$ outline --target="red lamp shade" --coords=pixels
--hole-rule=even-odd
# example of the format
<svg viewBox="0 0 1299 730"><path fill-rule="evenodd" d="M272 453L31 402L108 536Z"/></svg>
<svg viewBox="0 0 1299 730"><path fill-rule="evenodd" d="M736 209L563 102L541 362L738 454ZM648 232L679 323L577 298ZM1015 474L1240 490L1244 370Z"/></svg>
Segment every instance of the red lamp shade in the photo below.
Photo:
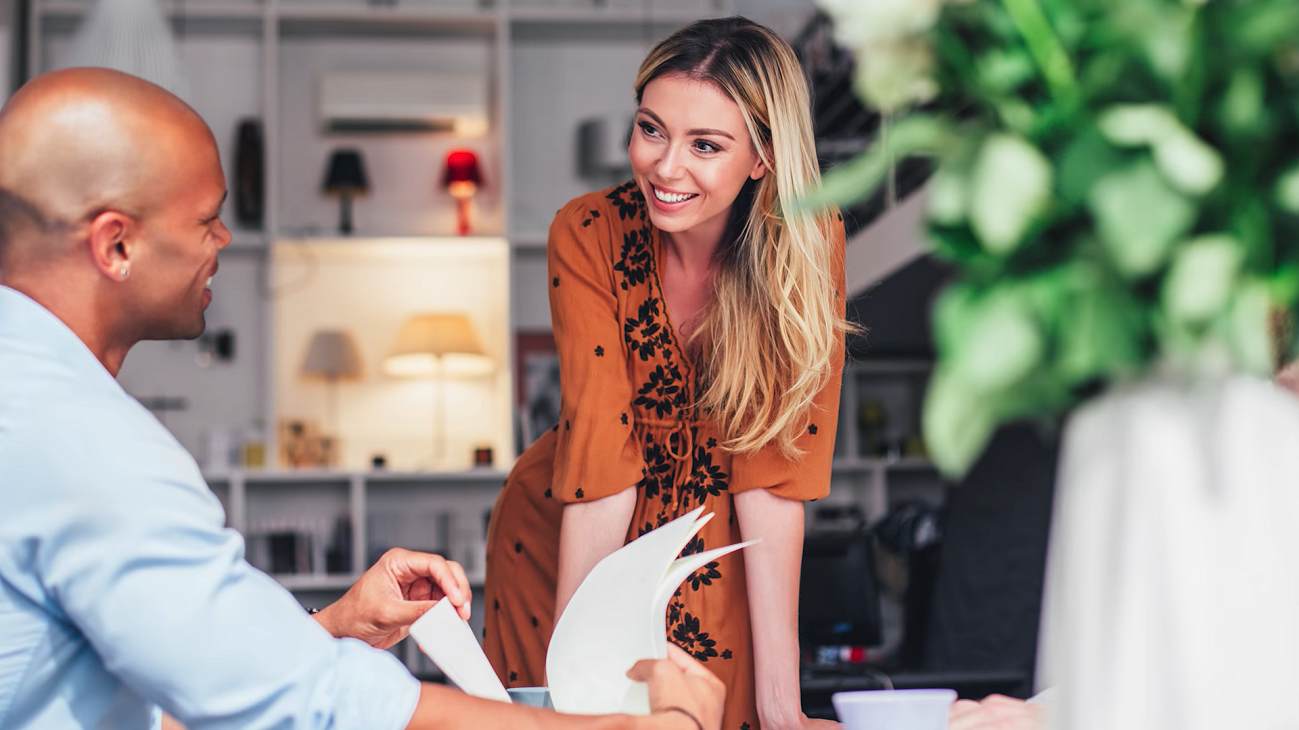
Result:
<svg viewBox="0 0 1299 730"><path fill-rule="evenodd" d="M443 184L453 197L464 198L472 196L482 182L481 172L477 155L473 151L462 149L449 151L446 158Z"/></svg>
<svg viewBox="0 0 1299 730"><path fill-rule="evenodd" d="M457 227L459 235L467 235L470 230L470 200L482 182L481 172L477 155L473 151L462 149L450 151L447 155L443 180L443 185L457 201Z"/></svg>

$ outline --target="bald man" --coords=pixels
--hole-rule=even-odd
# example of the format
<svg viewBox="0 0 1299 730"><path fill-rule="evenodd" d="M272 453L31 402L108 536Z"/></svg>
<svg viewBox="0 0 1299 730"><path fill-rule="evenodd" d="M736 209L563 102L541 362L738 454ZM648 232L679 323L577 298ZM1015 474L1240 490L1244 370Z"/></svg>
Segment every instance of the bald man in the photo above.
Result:
<svg viewBox="0 0 1299 730"><path fill-rule="evenodd" d="M28 83L0 111L0 728L146 728L159 724L159 706L190 728L583 728L612 727L701 730L719 726L723 689L711 673L682 655L633 666L631 676L649 682L653 714L647 717L573 717L469 697L446 687L418 684L385 648L403 639L411 622L444 595L468 618L469 590L460 567L431 555L394 550L363 575L342 599L310 619L284 589L243 561L243 540L224 526L223 513L187 452L114 380L130 348L142 340L200 336L220 253L232 238L219 217L227 191L212 134L196 113L176 97L140 79L101 69L74 69L44 75Z"/></svg>

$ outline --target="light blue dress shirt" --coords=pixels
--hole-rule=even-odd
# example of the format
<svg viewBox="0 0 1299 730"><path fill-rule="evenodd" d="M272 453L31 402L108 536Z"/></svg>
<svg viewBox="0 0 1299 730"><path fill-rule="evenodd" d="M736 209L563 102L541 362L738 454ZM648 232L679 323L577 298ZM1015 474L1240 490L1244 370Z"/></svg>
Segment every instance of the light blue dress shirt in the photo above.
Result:
<svg viewBox="0 0 1299 730"><path fill-rule="evenodd" d="M418 683L393 656L354 640L336 640L310 619L287 591L244 561L242 537L224 526L223 511L189 455L147 410L126 393L77 336L49 311L16 290L0 286L0 728L147 728L159 721L158 705L191 728L403 728L418 700Z"/></svg>

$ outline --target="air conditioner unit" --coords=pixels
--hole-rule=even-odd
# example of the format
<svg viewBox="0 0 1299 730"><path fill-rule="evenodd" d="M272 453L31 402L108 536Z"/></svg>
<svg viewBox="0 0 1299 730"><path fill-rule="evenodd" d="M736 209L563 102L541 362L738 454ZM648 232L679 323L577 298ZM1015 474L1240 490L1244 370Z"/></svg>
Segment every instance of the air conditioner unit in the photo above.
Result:
<svg viewBox="0 0 1299 730"><path fill-rule="evenodd" d="M326 131L341 132L441 131L453 131L458 134L471 136L485 133L487 129L487 79L484 73L436 71L421 72L399 71L375 72L349 72L326 72L320 77L319 113L322 126Z"/></svg>

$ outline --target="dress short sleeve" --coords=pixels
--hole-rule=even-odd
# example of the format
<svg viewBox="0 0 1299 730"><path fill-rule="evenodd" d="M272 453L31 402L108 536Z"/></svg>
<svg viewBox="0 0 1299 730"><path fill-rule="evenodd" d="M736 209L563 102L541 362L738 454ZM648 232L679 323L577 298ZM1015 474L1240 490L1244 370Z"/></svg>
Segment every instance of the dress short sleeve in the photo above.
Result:
<svg viewBox="0 0 1299 730"><path fill-rule="evenodd" d="M752 453L735 455L732 462L732 480L730 491L734 494L753 489L763 488L782 498L806 501L819 499L828 496L838 419L845 354L845 340L841 335L831 356L832 371L829 379L814 399L808 424L796 442L804 456L792 460L784 456L774 444ZM845 252L845 234L841 220L833 224L831 261L834 280L837 311L842 314L846 311L844 262Z"/></svg>
<svg viewBox="0 0 1299 730"><path fill-rule="evenodd" d="M584 196L569 203L556 215L548 237L549 290L553 329L560 362L562 402L557 434L552 490L555 498L566 503L588 501L614 494L635 485L642 475L643 460L633 437L631 413L632 387L624 348L613 264L614 238L619 216L609 215L600 196Z"/></svg>

